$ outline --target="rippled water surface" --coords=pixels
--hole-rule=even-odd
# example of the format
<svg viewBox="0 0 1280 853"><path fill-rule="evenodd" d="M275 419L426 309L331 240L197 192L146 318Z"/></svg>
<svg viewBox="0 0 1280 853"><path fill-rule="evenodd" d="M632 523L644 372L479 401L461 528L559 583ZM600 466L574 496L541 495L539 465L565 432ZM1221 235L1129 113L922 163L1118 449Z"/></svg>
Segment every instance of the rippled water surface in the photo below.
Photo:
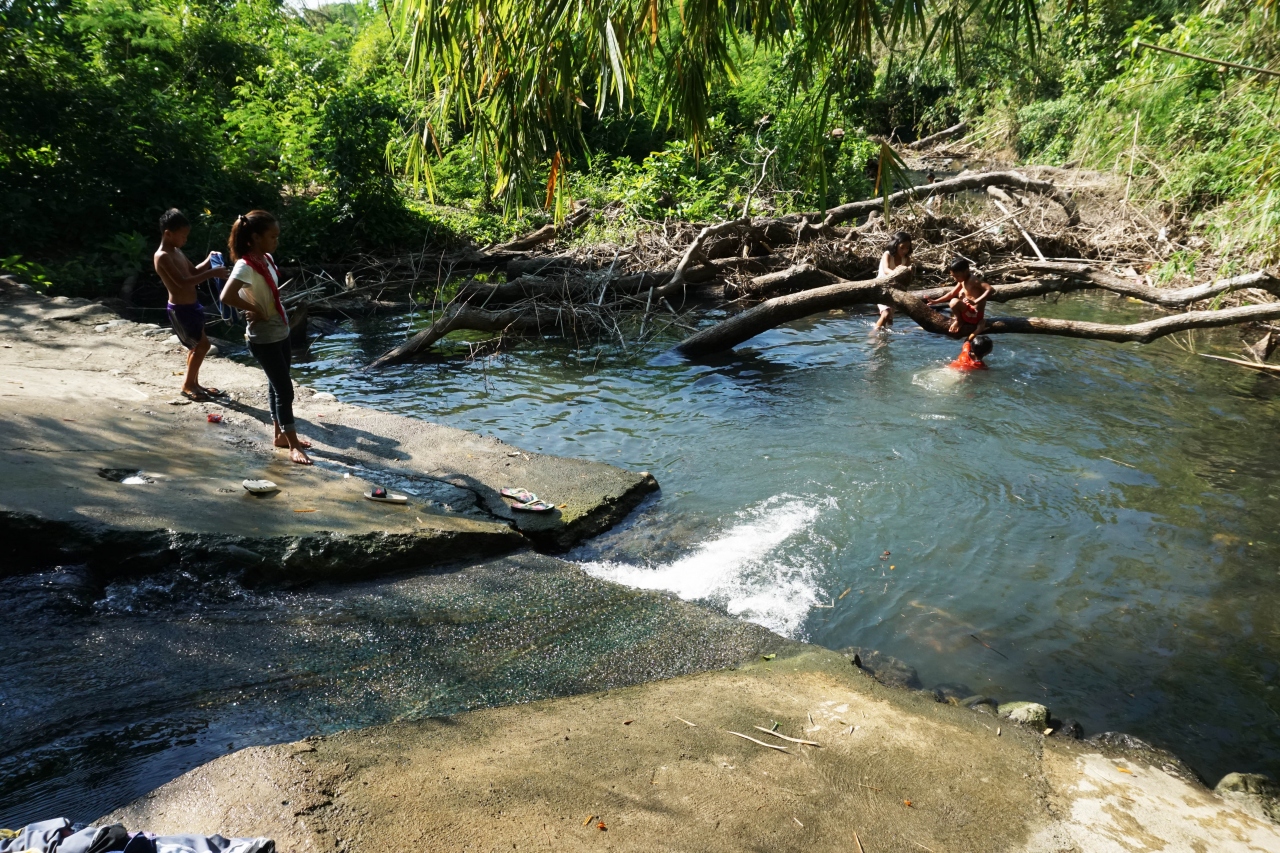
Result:
<svg viewBox="0 0 1280 853"><path fill-rule="evenodd" d="M1280 381L1190 353L1185 340L1142 347L1032 337L998 339L989 372L960 375L945 368L957 346L904 325L885 338L870 337L871 317L840 313L772 331L724 358L692 365L654 352L599 352L531 341L490 359L442 361L365 374L354 369L404 337L411 320L400 317L360 322L314 346L296 378L339 398L494 435L517 446L652 471L663 487L624 525L569 555L597 578L706 603L740 618L703 648L707 624L659 596L590 581L553 563L498 562L466 572L289 593L250 592L206 579L167 575L90 591L74 569L0 581L12 620L0 644L0 826L60 814L87 820L230 748L342 728L634 682L728 661L763 642L749 623L830 647L871 646L913 664L925 684L959 683L1002 700L1035 699L1093 731L1121 729L1175 749L1211 782L1232 769L1280 773ZM1036 309L1079 318L1101 317L1099 303L1079 297ZM1238 351L1237 332L1194 340L1203 351Z"/></svg>
<svg viewBox="0 0 1280 853"><path fill-rule="evenodd" d="M601 356L550 345L525 345L489 359L408 366L372 375L348 370L404 336L404 319L378 322L317 345L305 381L356 401L491 434L527 448L653 471L663 490L630 524L572 555L599 577L703 600L787 635L836 648L855 644L879 649L914 664L925 684L960 682L997 698L1038 700L1093 731L1122 729L1172 747L1212 782L1228 770L1280 771L1280 380L1199 357L1193 351L1239 352L1239 332L1226 331L1142 347L1038 337L999 338L987 372L963 374L945 368L957 346L900 322L891 336L872 338L867 315L835 314L766 333L732 355L693 365L655 353ZM1037 313L1085 319L1115 317L1117 301L1078 297L1034 306Z"/></svg>

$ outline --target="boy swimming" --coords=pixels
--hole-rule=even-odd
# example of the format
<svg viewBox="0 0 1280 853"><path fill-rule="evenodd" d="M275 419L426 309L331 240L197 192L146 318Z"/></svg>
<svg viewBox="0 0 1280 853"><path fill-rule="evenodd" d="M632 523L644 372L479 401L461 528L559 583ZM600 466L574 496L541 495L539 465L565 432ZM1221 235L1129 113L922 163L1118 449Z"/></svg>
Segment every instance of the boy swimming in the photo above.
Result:
<svg viewBox="0 0 1280 853"><path fill-rule="evenodd" d="M182 250L189 236L191 224L178 209L169 209L161 217L162 240L153 257L154 268L167 289L168 295L167 311L170 322L179 340L188 350L186 371L181 391L182 396L193 401L207 402L223 394L219 389L201 387L198 380L199 369L211 346L204 330L205 320L204 309L197 296L196 286L210 278L226 279L230 271L223 266L213 266L213 253L198 265L193 265Z"/></svg>
<svg viewBox="0 0 1280 853"><path fill-rule="evenodd" d="M925 302L931 307L947 303L952 311L952 320L947 330L950 335L981 335L985 327L985 304L993 290L980 273L973 272L968 261L963 258L956 258L948 266L948 270L956 284L949 292L937 299Z"/></svg>

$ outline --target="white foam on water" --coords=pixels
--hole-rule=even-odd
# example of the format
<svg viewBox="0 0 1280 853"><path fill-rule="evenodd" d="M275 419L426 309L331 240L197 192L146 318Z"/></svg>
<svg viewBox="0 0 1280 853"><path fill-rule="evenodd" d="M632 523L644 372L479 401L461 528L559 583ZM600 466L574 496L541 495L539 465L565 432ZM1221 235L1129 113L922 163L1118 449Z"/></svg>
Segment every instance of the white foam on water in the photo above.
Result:
<svg viewBox="0 0 1280 853"><path fill-rule="evenodd" d="M913 375L912 384L935 393L947 393L955 391L964 379L964 371L953 369L949 367L942 367L922 371Z"/></svg>
<svg viewBox="0 0 1280 853"><path fill-rule="evenodd" d="M812 606L820 601L815 560L810 560L804 548L783 554L774 553L787 541L812 529L823 508L835 506L834 499L808 501L790 496L778 496L737 514L742 520L680 559L660 565L637 565L615 562L589 562L581 565L590 575L637 588L667 590L686 600L711 600L724 606L728 612L786 636L797 637Z"/></svg>

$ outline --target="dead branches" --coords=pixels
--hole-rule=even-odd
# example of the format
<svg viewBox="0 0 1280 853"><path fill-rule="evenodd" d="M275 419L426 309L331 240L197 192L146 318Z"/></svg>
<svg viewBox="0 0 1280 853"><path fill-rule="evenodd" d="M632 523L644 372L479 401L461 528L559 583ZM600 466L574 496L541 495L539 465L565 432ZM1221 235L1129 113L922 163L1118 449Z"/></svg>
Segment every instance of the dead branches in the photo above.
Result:
<svg viewBox="0 0 1280 853"><path fill-rule="evenodd" d="M1075 201L1051 182L1034 179L1015 171L963 174L954 178L904 189L890 195L887 200L890 207L932 196L938 196L973 190L982 190L994 186L1016 189L1048 197L1060 205L1066 214L1068 227L1078 225L1081 219ZM799 235L810 231L822 233L835 226L882 208L884 201L879 198L840 205L821 214L808 214L798 217Z"/></svg>
<svg viewBox="0 0 1280 853"><path fill-rule="evenodd" d="M589 220L594 213L586 202L579 202L574 211L560 224L549 224L523 237L490 248L489 252L522 252L527 251L558 237Z"/></svg>
<svg viewBox="0 0 1280 853"><path fill-rule="evenodd" d="M920 150L930 148L941 142L962 136L968 132L969 127L966 121L961 122L944 130L903 146L907 150Z"/></svg>

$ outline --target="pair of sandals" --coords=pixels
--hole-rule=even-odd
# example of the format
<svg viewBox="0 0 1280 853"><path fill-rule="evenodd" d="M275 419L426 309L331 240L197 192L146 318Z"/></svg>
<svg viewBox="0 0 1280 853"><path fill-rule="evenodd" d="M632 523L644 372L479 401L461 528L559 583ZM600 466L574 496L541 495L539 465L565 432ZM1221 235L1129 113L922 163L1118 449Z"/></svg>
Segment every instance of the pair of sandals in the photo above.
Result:
<svg viewBox="0 0 1280 853"><path fill-rule="evenodd" d="M554 505L540 499L534 494L524 489L502 488L500 491L503 496L515 502L511 508L518 511L535 512L546 512L556 509Z"/></svg>
<svg viewBox="0 0 1280 853"><path fill-rule="evenodd" d="M221 389L210 387L206 387L194 392L185 390L181 391L181 396L193 402L216 402L220 398L226 397L227 393Z"/></svg>
<svg viewBox="0 0 1280 853"><path fill-rule="evenodd" d="M408 502L408 496L392 493L383 487L375 487L365 494L366 498L379 502L402 504ZM267 480L245 480L242 484L247 491L254 494L266 494L279 491L279 487L274 482Z"/></svg>

